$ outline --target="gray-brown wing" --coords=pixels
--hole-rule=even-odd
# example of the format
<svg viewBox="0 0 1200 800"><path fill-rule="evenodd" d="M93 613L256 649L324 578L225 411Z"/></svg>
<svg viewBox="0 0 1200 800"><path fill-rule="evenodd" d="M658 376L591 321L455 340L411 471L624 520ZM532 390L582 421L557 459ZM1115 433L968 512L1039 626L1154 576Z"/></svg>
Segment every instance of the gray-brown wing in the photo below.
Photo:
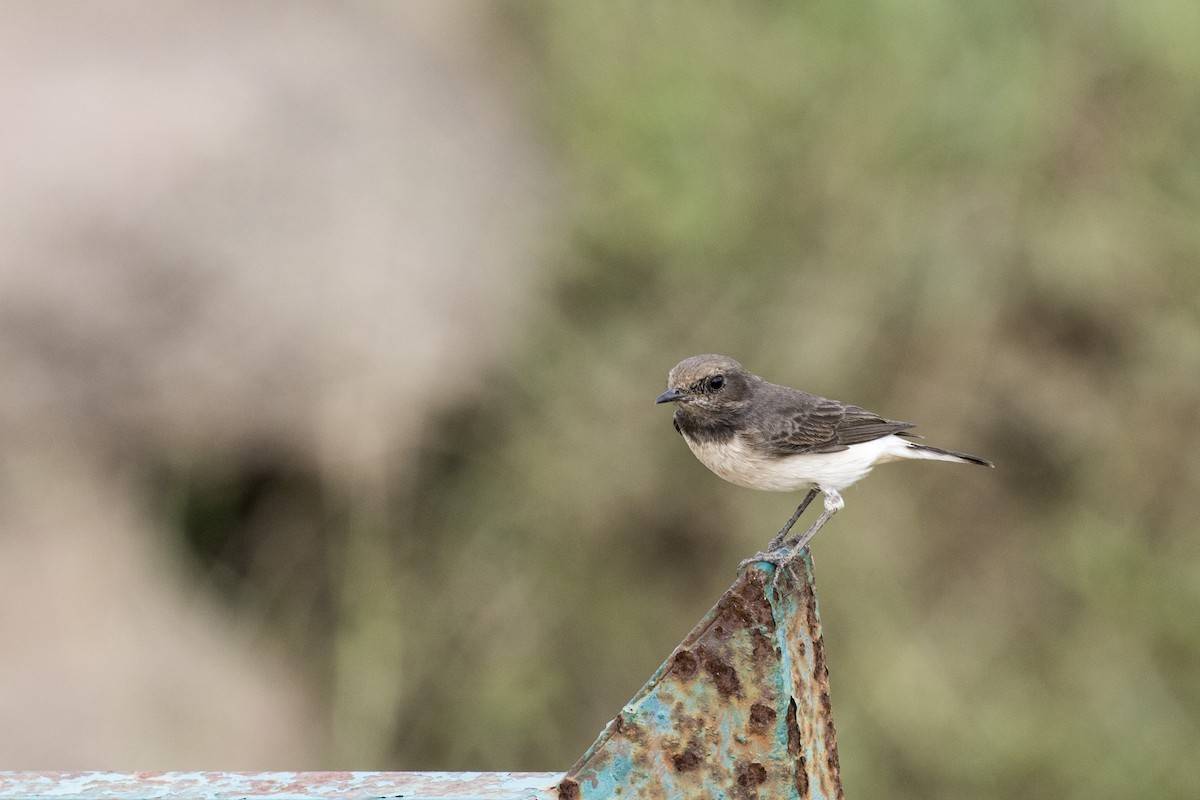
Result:
<svg viewBox="0 0 1200 800"><path fill-rule="evenodd" d="M795 390L773 393L769 403L764 404L757 428L760 436L755 444L765 450L776 454L829 453L844 450L851 445L874 440L914 428L915 424L886 419L862 408L815 396Z"/></svg>

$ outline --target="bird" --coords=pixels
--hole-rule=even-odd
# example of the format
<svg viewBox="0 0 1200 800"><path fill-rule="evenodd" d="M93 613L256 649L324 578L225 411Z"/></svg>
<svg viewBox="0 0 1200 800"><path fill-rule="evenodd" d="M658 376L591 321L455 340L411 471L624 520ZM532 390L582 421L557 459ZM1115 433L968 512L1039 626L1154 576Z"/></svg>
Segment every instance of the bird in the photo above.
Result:
<svg viewBox="0 0 1200 800"><path fill-rule="evenodd" d="M669 371L666 390L656 398L655 404L675 404L673 423L694 455L710 470L730 483L757 490L785 492L808 491L786 524L771 540L766 551L743 561L739 568L761 560L776 566L776 580L809 544L814 536L845 504L841 492L867 475L878 464L907 459L926 459L994 467L988 459L915 442L914 424L886 418L860 407L769 382L749 372L733 358L715 354L703 354L684 359ZM803 536L788 538L791 529L818 493L823 495L823 512Z"/></svg>

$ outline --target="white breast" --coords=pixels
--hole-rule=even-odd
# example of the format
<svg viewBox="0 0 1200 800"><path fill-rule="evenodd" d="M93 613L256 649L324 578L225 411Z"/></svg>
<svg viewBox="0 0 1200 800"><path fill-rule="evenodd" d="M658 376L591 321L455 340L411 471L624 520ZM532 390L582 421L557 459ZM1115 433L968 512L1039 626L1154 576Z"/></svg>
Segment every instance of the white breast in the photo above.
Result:
<svg viewBox="0 0 1200 800"><path fill-rule="evenodd" d="M823 454L803 454L775 457L754 451L737 436L724 443L698 442L685 436L688 446L701 462L720 477L734 484L758 490L790 492L817 486L841 490L853 484L869 473L876 464L911 457L908 442L893 434L872 441L849 446L846 450Z"/></svg>

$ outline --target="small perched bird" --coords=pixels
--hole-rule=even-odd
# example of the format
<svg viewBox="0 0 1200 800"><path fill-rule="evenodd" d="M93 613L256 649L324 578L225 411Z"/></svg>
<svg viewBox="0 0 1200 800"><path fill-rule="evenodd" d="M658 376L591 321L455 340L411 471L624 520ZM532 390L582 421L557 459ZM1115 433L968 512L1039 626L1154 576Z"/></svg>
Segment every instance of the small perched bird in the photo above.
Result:
<svg viewBox="0 0 1200 800"><path fill-rule="evenodd" d="M656 404L675 403L674 425L696 457L714 473L732 483L752 489L780 492L810 490L792 516L771 542L767 551L743 562L764 561L777 565L778 574L796 558L817 532L845 504L840 492L867 475L876 464L905 459L928 459L994 466L983 458L912 442L914 424L886 419L865 409L768 382L746 371L739 362L721 355L707 354L684 359L669 372L666 391L656 398ZM818 492L824 494L824 511L803 536L788 540L788 533Z"/></svg>

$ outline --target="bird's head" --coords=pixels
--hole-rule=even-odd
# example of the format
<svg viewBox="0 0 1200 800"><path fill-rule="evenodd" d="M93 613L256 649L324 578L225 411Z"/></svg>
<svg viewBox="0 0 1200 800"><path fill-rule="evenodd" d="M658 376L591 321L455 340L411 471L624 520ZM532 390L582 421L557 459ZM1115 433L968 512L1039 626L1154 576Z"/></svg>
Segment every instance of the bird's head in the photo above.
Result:
<svg viewBox="0 0 1200 800"><path fill-rule="evenodd" d="M691 357L682 361L670 370L667 381L667 390L656 399L656 403L677 403L682 413L720 413L739 407L748 396L754 376L747 372L736 360L720 355L706 354Z"/></svg>

